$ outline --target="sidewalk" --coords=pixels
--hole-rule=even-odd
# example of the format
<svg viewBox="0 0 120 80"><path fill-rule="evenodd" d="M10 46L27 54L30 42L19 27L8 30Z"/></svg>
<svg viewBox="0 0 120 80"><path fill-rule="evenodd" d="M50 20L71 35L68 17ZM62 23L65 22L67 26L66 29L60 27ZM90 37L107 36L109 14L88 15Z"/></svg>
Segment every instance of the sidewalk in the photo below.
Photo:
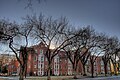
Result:
<svg viewBox="0 0 120 80"><path fill-rule="evenodd" d="M120 76L115 76L101 77L96 77L92 78L89 76L80 76L80 74L78 78L80 79L73 79L73 76L51 76L52 80L120 80ZM40 77L36 76L38 77L30 76L32 77L28 77L24 80L47 80L47 76ZM19 77L18 76L14 77L1 77L0 75L0 80L19 80Z"/></svg>
<svg viewBox="0 0 120 80"><path fill-rule="evenodd" d="M72 76L51 76L51 79L54 80L70 80L74 77ZM30 76L32 77L28 77L24 80L47 80L47 76L39 77L34 77Z"/></svg>

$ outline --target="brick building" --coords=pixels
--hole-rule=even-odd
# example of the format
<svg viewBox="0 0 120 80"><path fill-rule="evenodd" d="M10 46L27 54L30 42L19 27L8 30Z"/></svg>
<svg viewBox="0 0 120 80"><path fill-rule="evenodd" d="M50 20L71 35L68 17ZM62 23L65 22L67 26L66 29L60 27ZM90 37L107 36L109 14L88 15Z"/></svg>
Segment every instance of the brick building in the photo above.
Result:
<svg viewBox="0 0 120 80"><path fill-rule="evenodd" d="M104 74L105 73L104 70L104 64L102 58L102 56L98 56L96 59L95 63L94 64L94 74L95 76L100 74ZM91 65L90 60L89 58L86 65L87 69L86 70L88 71L86 71L88 74L91 73ZM112 72L110 70L110 63L108 63L107 67L108 65L107 69L108 73Z"/></svg>
<svg viewBox="0 0 120 80"><path fill-rule="evenodd" d="M47 75L47 71L48 65L47 67L48 62L47 58L44 55L44 54L46 51L46 46L41 42L40 44L32 46L33 49L34 47L35 53L29 53L28 57L27 70L27 75L40 76L42 76ZM73 74L72 65L71 63L65 54L65 52L63 51L59 51L59 54L54 57L52 63L51 71L51 75L71 75ZM94 73L96 74L100 74L104 73L104 65L101 57L98 57L96 60L96 61L94 65L94 69L95 69ZM82 65L80 61L79 61L77 69L77 73L80 74L84 73L83 72ZM89 59L88 60L88 61L86 65L85 64L86 69L86 73L89 74L91 73L91 69ZM109 68L108 66L108 70L110 70Z"/></svg>
<svg viewBox="0 0 120 80"><path fill-rule="evenodd" d="M44 52L45 53L47 48L45 46L42 42L39 44L31 47L34 48L35 52L36 53L29 53L28 57L27 68L27 75L40 76L47 75L47 71L48 65L47 67L48 62L47 58L44 56ZM71 63L65 55L64 51L60 51L59 54L54 57L52 63L51 71L51 75L72 75L72 65Z"/></svg>

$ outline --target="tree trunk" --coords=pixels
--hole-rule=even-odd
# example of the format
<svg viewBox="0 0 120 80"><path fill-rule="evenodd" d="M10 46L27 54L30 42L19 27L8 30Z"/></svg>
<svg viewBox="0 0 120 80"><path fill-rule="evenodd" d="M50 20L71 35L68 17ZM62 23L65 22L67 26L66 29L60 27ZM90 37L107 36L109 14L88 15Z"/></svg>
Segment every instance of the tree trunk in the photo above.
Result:
<svg viewBox="0 0 120 80"><path fill-rule="evenodd" d="M113 64L114 68L114 74L117 75L117 70L116 63Z"/></svg>
<svg viewBox="0 0 120 80"><path fill-rule="evenodd" d="M73 67L73 73L74 77L72 78L77 79L77 76L76 69L77 68Z"/></svg>
<svg viewBox="0 0 120 80"><path fill-rule="evenodd" d="M92 73L91 77L94 78L94 64L95 63L91 64L91 75Z"/></svg>
<svg viewBox="0 0 120 80"><path fill-rule="evenodd" d="M48 75L47 80L51 80L50 74L51 72L51 63L49 63L48 66Z"/></svg>
<svg viewBox="0 0 120 80"><path fill-rule="evenodd" d="M116 58L117 55L115 53L115 63L113 63L114 67L115 75L117 75L117 69Z"/></svg>
<svg viewBox="0 0 120 80"><path fill-rule="evenodd" d="M27 64L26 62L25 71L25 79L27 75Z"/></svg>
<svg viewBox="0 0 120 80"><path fill-rule="evenodd" d="M20 76L19 80L24 80L24 76L21 72L20 74Z"/></svg>
<svg viewBox="0 0 120 80"><path fill-rule="evenodd" d="M85 69L86 71L85 66L85 65L83 63L83 76L87 76L86 73Z"/></svg>
<svg viewBox="0 0 120 80"><path fill-rule="evenodd" d="M24 69L21 65L20 70L20 76L19 80L24 80Z"/></svg>
<svg viewBox="0 0 120 80"><path fill-rule="evenodd" d="M104 66L105 76L107 76L107 64L104 64Z"/></svg>

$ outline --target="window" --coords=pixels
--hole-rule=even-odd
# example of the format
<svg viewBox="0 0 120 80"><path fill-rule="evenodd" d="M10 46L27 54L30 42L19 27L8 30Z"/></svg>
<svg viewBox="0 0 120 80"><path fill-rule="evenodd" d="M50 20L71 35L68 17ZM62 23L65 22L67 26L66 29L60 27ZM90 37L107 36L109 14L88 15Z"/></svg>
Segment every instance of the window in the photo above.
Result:
<svg viewBox="0 0 120 80"><path fill-rule="evenodd" d="M34 58L35 62L37 59L36 55Z"/></svg>
<svg viewBox="0 0 120 80"><path fill-rule="evenodd" d="M40 62L38 66L40 67Z"/></svg>
<svg viewBox="0 0 120 80"><path fill-rule="evenodd" d="M43 62L44 61L44 57L42 55L41 57L41 62Z"/></svg>
<svg viewBox="0 0 120 80"><path fill-rule="evenodd" d="M41 69L43 67L41 63Z"/></svg>
<svg viewBox="0 0 120 80"><path fill-rule="evenodd" d="M43 50L40 50L40 54L43 54Z"/></svg>
<svg viewBox="0 0 120 80"><path fill-rule="evenodd" d="M54 61L57 62L57 59L55 57Z"/></svg>
<svg viewBox="0 0 120 80"><path fill-rule="evenodd" d="M34 65L34 68L36 68L36 65Z"/></svg>
<svg viewBox="0 0 120 80"><path fill-rule="evenodd" d="M36 54L37 53L37 49L35 49Z"/></svg>
<svg viewBox="0 0 120 80"><path fill-rule="evenodd" d="M57 62L59 62L59 58L57 58Z"/></svg>
<svg viewBox="0 0 120 80"><path fill-rule="evenodd" d="M57 64L57 68L58 70L58 66Z"/></svg>
<svg viewBox="0 0 120 80"><path fill-rule="evenodd" d="M103 61L101 61L101 65L104 65Z"/></svg>

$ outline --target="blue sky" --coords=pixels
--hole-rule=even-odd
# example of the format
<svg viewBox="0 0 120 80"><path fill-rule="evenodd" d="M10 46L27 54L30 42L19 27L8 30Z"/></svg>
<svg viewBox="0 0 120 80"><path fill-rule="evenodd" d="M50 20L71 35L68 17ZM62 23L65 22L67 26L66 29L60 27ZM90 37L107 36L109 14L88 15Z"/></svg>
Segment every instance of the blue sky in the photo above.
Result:
<svg viewBox="0 0 120 80"><path fill-rule="evenodd" d="M120 0L46 0L46 2L43 2L43 0L40 4L34 0L32 1L33 5L33 11L32 11L29 9L25 9L25 7L27 4L27 0L0 0L0 18L5 18L11 20L13 20L19 23L20 23L24 20L21 19L21 17L25 17L27 15L31 15L35 13L37 14L37 15L41 13L47 16L53 16L54 18L58 18L62 16L66 16L72 25L75 25L77 27L81 27L89 25L93 26L98 32L104 32L108 34L109 35L113 36L115 35L119 37L120 40L120 37L120 4Z"/></svg>

